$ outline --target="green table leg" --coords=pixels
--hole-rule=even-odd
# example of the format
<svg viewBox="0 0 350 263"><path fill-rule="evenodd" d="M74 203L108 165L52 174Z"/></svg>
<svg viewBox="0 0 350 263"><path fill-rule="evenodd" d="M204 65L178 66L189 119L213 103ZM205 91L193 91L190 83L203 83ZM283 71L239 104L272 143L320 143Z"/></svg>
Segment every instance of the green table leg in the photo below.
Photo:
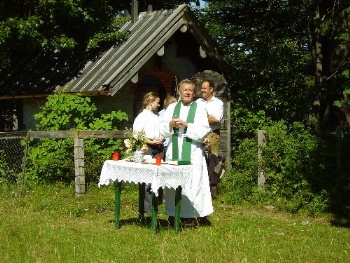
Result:
<svg viewBox="0 0 350 263"><path fill-rule="evenodd" d="M115 185L115 229L119 229L120 227L119 221L120 217L121 198L121 182L116 182Z"/></svg>
<svg viewBox="0 0 350 263"><path fill-rule="evenodd" d="M157 221L158 209L157 198L154 192L151 192L152 204L151 221L151 229L153 234L156 234L157 232Z"/></svg>
<svg viewBox="0 0 350 263"><path fill-rule="evenodd" d="M174 227L176 232L180 232L181 228L180 225L180 221L181 203L181 197L182 187L180 186L178 186L176 190L175 197L175 210Z"/></svg>
<svg viewBox="0 0 350 263"><path fill-rule="evenodd" d="M143 224L145 223L144 210L144 206L145 190L145 183L139 183L139 221L142 225Z"/></svg>

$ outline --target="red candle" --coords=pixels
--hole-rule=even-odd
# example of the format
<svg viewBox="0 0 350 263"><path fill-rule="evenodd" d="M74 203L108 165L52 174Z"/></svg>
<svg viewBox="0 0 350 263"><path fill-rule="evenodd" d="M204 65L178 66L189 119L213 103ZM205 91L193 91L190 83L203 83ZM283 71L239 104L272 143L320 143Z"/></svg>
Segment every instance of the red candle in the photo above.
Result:
<svg viewBox="0 0 350 263"><path fill-rule="evenodd" d="M119 160L119 153L115 151L114 153L113 151L113 160L117 160L115 161Z"/></svg>
<svg viewBox="0 0 350 263"><path fill-rule="evenodd" d="M156 165L159 166L161 165L161 160L162 160L161 156L156 156Z"/></svg>

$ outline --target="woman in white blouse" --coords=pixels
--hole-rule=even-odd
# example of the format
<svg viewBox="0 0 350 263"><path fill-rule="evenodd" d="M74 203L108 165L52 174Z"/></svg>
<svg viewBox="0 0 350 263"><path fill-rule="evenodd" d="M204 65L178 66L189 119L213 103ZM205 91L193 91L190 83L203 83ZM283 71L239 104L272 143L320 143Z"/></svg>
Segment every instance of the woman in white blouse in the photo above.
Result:
<svg viewBox="0 0 350 263"><path fill-rule="evenodd" d="M158 109L160 106L160 99L157 93L153 92L149 92L144 95L142 103L141 111L135 119L133 125L133 131L144 131L147 137L146 142L148 147L148 151L144 154L152 155L153 158L158 155L162 155L163 151L163 137L160 136L160 132L159 128L160 123L158 113Z"/></svg>
<svg viewBox="0 0 350 263"><path fill-rule="evenodd" d="M133 125L133 131L144 131L147 137L146 141L148 148L146 155L152 155L153 158L158 155L163 158L163 144L164 138L160 134L160 122L158 114L158 109L160 106L160 99L157 93L153 92L149 92L144 95L142 103L141 111L135 119ZM144 210L147 214L151 212L151 204L150 185L146 185L145 193ZM157 200L159 205L162 201L163 197L163 191L159 187Z"/></svg>

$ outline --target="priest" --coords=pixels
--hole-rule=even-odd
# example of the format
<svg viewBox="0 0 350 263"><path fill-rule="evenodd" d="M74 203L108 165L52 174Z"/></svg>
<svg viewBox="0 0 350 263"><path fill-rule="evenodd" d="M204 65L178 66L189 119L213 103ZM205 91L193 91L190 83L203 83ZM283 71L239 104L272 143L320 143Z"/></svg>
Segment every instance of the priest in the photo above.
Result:
<svg viewBox="0 0 350 263"><path fill-rule="evenodd" d="M192 174L187 184L182 190L181 213L180 215L182 219L192 219L186 221L192 221L201 218L201 219L213 213L213 209L207 167L202 144L203 140L210 130L206 111L202 103L198 103L194 101L195 93L195 83L190 80L184 80L179 83L179 101L168 106L162 117L160 124L161 134L165 137L170 137L170 143L166 155L165 160L178 160L179 164L192 164L193 168ZM175 212L175 190L165 188L165 200L166 212L170 218L174 216Z"/></svg>

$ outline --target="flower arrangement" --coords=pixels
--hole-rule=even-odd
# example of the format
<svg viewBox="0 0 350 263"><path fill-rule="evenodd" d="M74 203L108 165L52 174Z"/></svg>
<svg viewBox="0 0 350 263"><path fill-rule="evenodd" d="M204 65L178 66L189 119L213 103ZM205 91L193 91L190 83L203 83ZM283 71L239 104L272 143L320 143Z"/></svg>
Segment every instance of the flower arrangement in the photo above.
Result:
<svg viewBox="0 0 350 263"><path fill-rule="evenodd" d="M146 142L146 135L144 131L132 131L132 129L130 129L126 128L125 135L128 138L124 140L125 147L127 148L126 153L129 155L136 151L139 151L146 152L148 149Z"/></svg>

